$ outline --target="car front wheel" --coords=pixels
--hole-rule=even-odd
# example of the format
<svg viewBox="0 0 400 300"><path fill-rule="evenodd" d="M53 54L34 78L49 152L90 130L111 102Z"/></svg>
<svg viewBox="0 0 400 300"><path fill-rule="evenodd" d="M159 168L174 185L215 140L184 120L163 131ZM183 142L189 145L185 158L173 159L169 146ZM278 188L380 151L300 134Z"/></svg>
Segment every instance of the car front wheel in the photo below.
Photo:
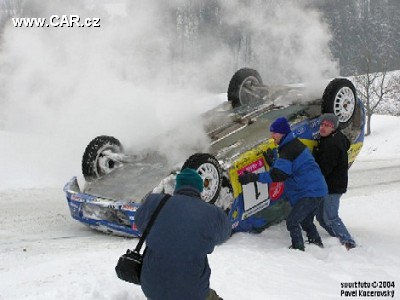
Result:
<svg viewBox="0 0 400 300"><path fill-rule="evenodd" d="M181 169L190 168L196 170L203 180L204 186L202 191L201 196L203 200L209 203L214 204L218 197L221 189L222 179L222 171L219 163L217 159L213 156L207 153L196 153L189 157L183 165Z"/></svg>
<svg viewBox="0 0 400 300"><path fill-rule="evenodd" d="M109 173L113 170L120 165L120 157L123 152L123 148L119 140L111 136L107 136L103 135L95 138L89 143L84 152L82 160L82 173L86 181L92 181L105 175Z"/></svg>
<svg viewBox="0 0 400 300"><path fill-rule="evenodd" d="M326 88L323 94L321 106L322 110L322 113L333 113L338 117L339 121L339 128L342 129L347 127L351 121L353 117L356 110L356 105L357 101L356 94L356 90L352 82L345 78L336 78L331 81Z"/></svg>
<svg viewBox="0 0 400 300"><path fill-rule="evenodd" d="M242 68L237 71L230 80L228 88L228 101L232 102L232 107L234 108L251 103L251 102L258 101L263 98L257 88L258 87L263 85L262 79L260 75L256 70L249 68Z"/></svg>

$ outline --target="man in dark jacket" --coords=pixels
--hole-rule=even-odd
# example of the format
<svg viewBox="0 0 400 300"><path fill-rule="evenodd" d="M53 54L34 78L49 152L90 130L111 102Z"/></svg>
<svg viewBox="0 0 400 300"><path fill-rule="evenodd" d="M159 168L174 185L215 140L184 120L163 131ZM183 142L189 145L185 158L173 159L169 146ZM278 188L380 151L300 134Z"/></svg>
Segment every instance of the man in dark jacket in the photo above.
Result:
<svg viewBox="0 0 400 300"><path fill-rule="evenodd" d="M293 208L286 220L287 228L290 233L292 244L291 248L295 249L304 250L304 242L301 229L307 232L308 242L323 246L320 236L313 222L315 214L320 202L327 193L327 187L324 178L309 149L298 139L294 135L291 131L288 121L284 118L280 117L273 122L270 127L270 131L275 142L278 147L278 157L273 164L268 172L264 172L257 174L253 173L249 173L239 176L239 180L242 184L246 184L257 181L264 183L280 182L284 181L285 194Z"/></svg>
<svg viewBox="0 0 400 300"><path fill-rule="evenodd" d="M203 181L199 174L193 169L185 169L177 175L174 194L167 202L160 212L151 229L146 240L147 249L145 254L141 276L141 286L144 293L151 300L215 300L222 299L208 286L211 272L208 262L207 255L213 252L215 246L222 243L230 237L232 226L227 216L223 210L202 200L200 194L203 189ZM150 194L136 212L135 221L139 230L143 232L153 212L162 198L162 194Z"/></svg>
<svg viewBox="0 0 400 300"><path fill-rule="evenodd" d="M339 121L336 115L332 114L323 114L320 119L320 138L317 146L314 150L314 156L324 176L328 186L329 193L323 200L317 213L316 217L322 227L332 236L338 237L342 243L348 250L355 247L355 242L350 235L347 229L338 214L341 195L347 191L348 179L348 156L347 152L350 146L350 142L342 132L338 129Z"/></svg>

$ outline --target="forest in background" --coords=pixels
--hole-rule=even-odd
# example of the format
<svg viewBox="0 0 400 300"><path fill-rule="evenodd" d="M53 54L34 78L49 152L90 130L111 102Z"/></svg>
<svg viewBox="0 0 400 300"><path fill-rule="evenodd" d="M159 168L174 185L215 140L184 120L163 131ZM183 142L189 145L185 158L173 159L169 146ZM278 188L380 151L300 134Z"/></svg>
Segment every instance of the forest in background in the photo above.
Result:
<svg viewBox="0 0 400 300"><path fill-rule="evenodd" d="M168 45L172 60L181 63L205 60L204 54L210 51L210 47L216 49L229 49L231 56L231 72L245 66L255 67L268 78L273 76L267 72L269 64L268 57L275 57L274 52L279 51L279 43L290 43L291 52L296 53L298 47L304 47L300 41L313 32L304 32L299 25L297 31L276 30L267 24L271 19L277 27L285 28L286 23L291 23L291 12L286 8L295 6L315 18L320 19L320 27L327 26L326 34L330 35L328 46L332 60L336 62L341 76L350 76L368 72L387 71L400 69L400 1L394 0L288 0L284 1L264 0L168 0L166 1L151 1L162 12L161 17L166 24L174 24L168 27L173 42ZM40 16L43 1L3 0L0 7L1 16L0 20L2 27L12 16ZM75 1L68 2L69 9L86 2L86 6L98 11L107 1ZM127 6L127 15L139 8L137 1L128 1ZM298 21L304 23L311 19L306 17ZM278 15L287 12L287 18ZM281 35L289 35L287 40ZM298 78L288 78L292 81Z"/></svg>
<svg viewBox="0 0 400 300"><path fill-rule="evenodd" d="M369 116L375 113L390 113L396 115L400 113L399 109L391 110L386 107L399 107L400 77L397 71L395 77L386 74L400 67L400 0L287 0L283 1L267 0L150 0L146 1L72 0L67 2L59 0L48 1L36 0L0 0L0 70L5 78L10 77L9 69L13 64L7 55L2 49L5 40L12 40L14 35L31 42L32 32L47 48L62 49L68 55L65 63L74 62L81 52L76 52L70 41L74 41L76 46L89 49L98 44L94 59L95 65L107 63L118 66L92 72L103 73L110 78L116 75L119 81L130 81L133 85L174 83L182 87L195 86L205 91L216 92L225 92L229 81L235 71L243 67L250 67L258 70L266 84L274 84L312 81L340 76L354 77L361 76L357 86L365 102ZM45 28L25 28L22 36L20 28L12 28L11 17L48 17L53 14L76 14L102 17L102 28L98 31L90 30L83 36L81 30L53 28L53 34ZM82 56L78 64L69 68L85 69L88 59ZM110 12L119 4L124 12L117 17ZM1 93L4 102L10 92L6 90ZM57 65L65 62L59 62L56 55L50 59ZM46 66L37 66L32 71L45 70ZM24 61L19 68L28 68ZM71 86L77 85L71 79ZM103 41L98 45L99 37Z"/></svg>
<svg viewBox="0 0 400 300"><path fill-rule="evenodd" d="M257 0L240 1L241 5L238 9L238 14L245 15L235 28L228 26L224 16L226 9L223 3L230 0L207 0L205 1L188 1L177 8L173 15L177 15L177 34L180 46L177 50L177 55L185 55L184 46L192 43L195 49L196 36L213 36L227 45L235 54L237 68L241 65L258 66L261 59L259 53L252 49L257 47L255 39L260 38L256 30L248 25L253 17L252 13L263 14L267 21L276 12L273 8L279 6L284 6L291 2L304 7L305 10L316 10L320 15L322 22L327 24L332 37L329 43L329 49L334 60L338 62L342 76L348 76L362 74L368 70L372 72L396 70L400 68L400 10L400 1L394 0L382 0L378 1L366 0L293 0L289 1ZM252 5L255 10L249 10L247 17L245 8Z"/></svg>

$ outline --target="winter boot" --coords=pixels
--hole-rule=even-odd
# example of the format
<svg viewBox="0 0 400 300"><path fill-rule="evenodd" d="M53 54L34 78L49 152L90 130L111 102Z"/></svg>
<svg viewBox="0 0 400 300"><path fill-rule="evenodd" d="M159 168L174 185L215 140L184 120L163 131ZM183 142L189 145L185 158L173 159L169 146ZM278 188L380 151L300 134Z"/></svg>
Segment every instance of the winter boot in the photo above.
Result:
<svg viewBox="0 0 400 300"><path fill-rule="evenodd" d="M347 251L348 250L355 248L357 246L355 244L350 242L346 242L345 244L344 242L344 245Z"/></svg>
<svg viewBox="0 0 400 300"><path fill-rule="evenodd" d="M216 292L216 291L210 288L209 290L209 294L207 298L205 299L208 300L222 300L224 299L220 297Z"/></svg>
<svg viewBox="0 0 400 300"><path fill-rule="evenodd" d="M293 249L302 251L306 251L305 250L304 244L296 243L297 244L292 244L289 248L289 249Z"/></svg>
<svg viewBox="0 0 400 300"><path fill-rule="evenodd" d="M314 238L308 238L308 243L310 244L314 244L320 247L320 248L324 248L324 246L322 242L321 238L317 238L313 239Z"/></svg>

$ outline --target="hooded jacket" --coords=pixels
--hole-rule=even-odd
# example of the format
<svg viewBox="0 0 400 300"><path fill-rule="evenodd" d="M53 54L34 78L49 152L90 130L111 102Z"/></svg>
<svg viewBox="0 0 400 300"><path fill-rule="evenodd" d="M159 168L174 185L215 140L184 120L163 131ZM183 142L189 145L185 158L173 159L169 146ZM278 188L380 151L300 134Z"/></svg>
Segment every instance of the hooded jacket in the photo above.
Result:
<svg viewBox="0 0 400 300"><path fill-rule="evenodd" d="M310 150L298 139L291 132L283 138L278 146L278 150L279 156L274 163L270 171L261 173L257 180L264 183L268 183L284 181L284 191L292 207L304 198L317 197L324 197L328 192L326 183L320 169L313 156Z"/></svg>
<svg viewBox="0 0 400 300"><path fill-rule="evenodd" d="M348 154L347 152L350 146L350 143L346 136L340 131L336 131L326 137L321 137L313 152L315 158L324 176L328 186L329 194L337 193L341 194L347 192L348 180Z"/></svg>
<svg viewBox="0 0 400 300"><path fill-rule="evenodd" d="M211 272L208 262L207 255L213 252L215 245L222 243L229 238L232 226L227 216L223 210L202 200L199 191L189 186L183 186L174 192L174 194L167 202L160 212L151 229L146 239L146 253L144 258L141 276L141 283L142 289L146 296L153 300L185 300L189 299L196 300L204 300L209 294L209 280ZM135 222L140 232L143 232L152 214L164 195L151 193L137 211L135 217Z"/></svg>

